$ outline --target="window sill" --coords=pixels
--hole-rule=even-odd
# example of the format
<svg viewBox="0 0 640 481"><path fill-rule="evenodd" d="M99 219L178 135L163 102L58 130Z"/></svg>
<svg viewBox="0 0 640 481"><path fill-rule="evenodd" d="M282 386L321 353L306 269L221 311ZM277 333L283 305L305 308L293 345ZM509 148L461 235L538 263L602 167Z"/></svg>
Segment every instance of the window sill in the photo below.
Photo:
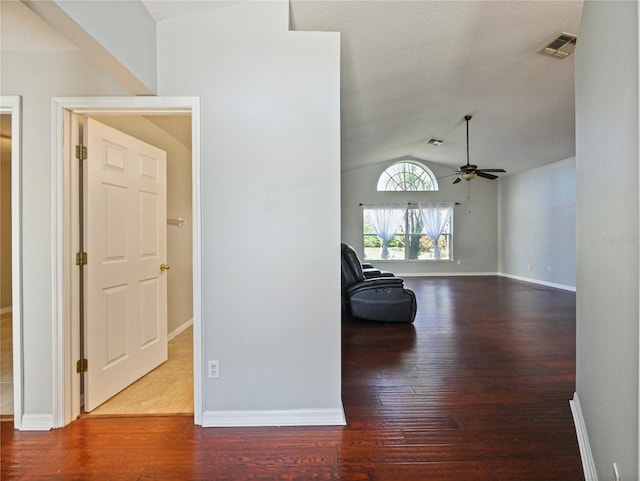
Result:
<svg viewBox="0 0 640 481"><path fill-rule="evenodd" d="M394 260L396 259L390 260L364 259L364 262L369 263L387 263L391 264L404 263L412 264L413 263L453 263L456 261L452 259L427 259L405 260Z"/></svg>

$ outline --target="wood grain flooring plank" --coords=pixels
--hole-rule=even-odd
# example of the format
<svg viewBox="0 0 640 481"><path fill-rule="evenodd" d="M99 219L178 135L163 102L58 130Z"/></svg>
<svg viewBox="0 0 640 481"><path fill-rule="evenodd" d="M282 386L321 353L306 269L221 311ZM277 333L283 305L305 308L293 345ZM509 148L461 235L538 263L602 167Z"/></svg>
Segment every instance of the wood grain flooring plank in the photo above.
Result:
<svg viewBox="0 0 640 481"><path fill-rule="evenodd" d="M375 465L377 481L398 481L402 480L421 481L496 481L500 480L535 481L564 481L576 479L575 470L581 468L574 457L554 457L543 461L533 460L507 460L495 461L491 460L475 461L448 462L401 464L392 464L380 463Z"/></svg>
<svg viewBox="0 0 640 481"><path fill-rule="evenodd" d="M16 432L10 420L0 423L1 458L0 474L1 480L145 480L272 481L280 480L403 481L478 481L506 479L510 481L583 481L575 430L568 402L575 391L575 293L492 276L409 278L404 283L416 292L419 309L415 324L392 324L351 321L342 323L342 391L347 427L200 428L188 416L82 418L61 429L48 432Z"/></svg>

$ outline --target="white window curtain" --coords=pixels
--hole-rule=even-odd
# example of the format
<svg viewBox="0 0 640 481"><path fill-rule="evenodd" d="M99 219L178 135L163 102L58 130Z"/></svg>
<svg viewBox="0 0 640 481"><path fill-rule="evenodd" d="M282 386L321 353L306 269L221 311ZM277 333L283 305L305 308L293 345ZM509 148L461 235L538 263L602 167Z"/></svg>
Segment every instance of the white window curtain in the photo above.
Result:
<svg viewBox="0 0 640 481"><path fill-rule="evenodd" d="M440 249L437 242L445 227L447 222L451 218L455 203L451 202L445 202L441 203L419 203L418 205L422 216L425 234L434 241L434 259L438 260L441 259Z"/></svg>
<svg viewBox="0 0 640 481"><path fill-rule="evenodd" d="M406 207L387 207L385 208L368 208L367 211L370 223L374 231L382 240L382 246L381 259L389 259L388 243L395 235L404 219Z"/></svg>

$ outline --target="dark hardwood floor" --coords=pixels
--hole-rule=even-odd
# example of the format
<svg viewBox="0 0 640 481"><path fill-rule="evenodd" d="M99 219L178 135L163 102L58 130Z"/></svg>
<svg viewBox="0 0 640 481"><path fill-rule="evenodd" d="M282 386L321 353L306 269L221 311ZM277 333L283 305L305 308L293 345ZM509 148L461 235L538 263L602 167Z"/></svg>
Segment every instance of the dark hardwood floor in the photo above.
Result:
<svg viewBox="0 0 640 481"><path fill-rule="evenodd" d="M419 307L415 325L343 323L343 397L348 427L255 428L201 428L193 425L192 417L83 418L62 429L46 432L14 432L11 421L1 423L1 480L333 480L570 481L583 479L575 431L568 402L573 395L575 380L575 294L497 277L406 279L406 285L416 291Z"/></svg>

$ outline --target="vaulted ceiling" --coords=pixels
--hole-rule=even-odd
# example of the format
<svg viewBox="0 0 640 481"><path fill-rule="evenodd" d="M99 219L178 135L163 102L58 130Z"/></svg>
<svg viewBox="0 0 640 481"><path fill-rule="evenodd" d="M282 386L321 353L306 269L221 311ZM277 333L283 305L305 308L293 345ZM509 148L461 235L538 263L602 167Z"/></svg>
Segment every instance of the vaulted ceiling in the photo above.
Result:
<svg viewBox="0 0 640 481"><path fill-rule="evenodd" d="M292 25L295 30L329 30L342 32L342 166L348 169L407 155L455 167L465 164L466 152L465 114L473 115L470 125L471 162L484 167L502 167L512 173L573 156L575 152L574 119L574 56L561 59L542 55L538 52L561 32L578 33L582 3L567 1L326 1L293 1L291 5ZM426 144L430 137L445 141L438 147Z"/></svg>
<svg viewBox="0 0 640 481"><path fill-rule="evenodd" d="M512 174L575 155L574 118L574 55L561 59L540 55L540 50L562 32L578 34L582 1L562 0L535 1L531 0L492 1L367 0L359 1L290 0L291 29L301 31L336 31L341 33L341 121L342 169L351 169L406 156L445 165L453 170L466 162L465 114L473 115L470 125L470 161L482 168L502 167ZM179 15L226 7L230 1L179 1L145 0L144 5L157 22ZM430 138L443 140L440 147L426 144ZM72 48L61 40L54 44L59 50Z"/></svg>
<svg viewBox="0 0 640 481"><path fill-rule="evenodd" d="M405 156L410 156L456 168L466 161L466 135L464 115L473 115L470 125L471 162L484 167L502 167L512 174L575 155L574 116L574 56L562 59L541 55L540 50L562 32L578 34L583 1L478 1L376 0L354 1L290 0L291 30L341 32L341 117L342 169L351 169ZM157 21L195 9L207 8L203 2L174 2L147 0L144 4ZM445 141L440 147L426 144L430 137ZM225 6L230 2L213 2L210 6Z"/></svg>

